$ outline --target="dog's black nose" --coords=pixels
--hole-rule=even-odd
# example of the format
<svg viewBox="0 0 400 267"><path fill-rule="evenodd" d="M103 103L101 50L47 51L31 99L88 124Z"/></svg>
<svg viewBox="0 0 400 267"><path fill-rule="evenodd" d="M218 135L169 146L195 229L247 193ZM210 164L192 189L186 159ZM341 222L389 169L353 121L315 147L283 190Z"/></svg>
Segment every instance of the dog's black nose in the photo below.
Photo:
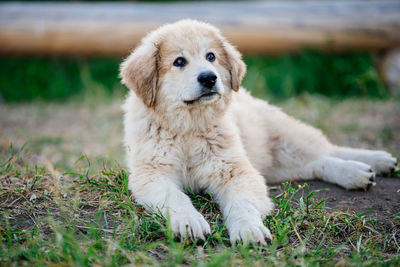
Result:
<svg viewBox="0 0 400 267"><path fill-rule="evenodd" d="M199 83L203 86L210 89L211 88L215 85L217 78L217 76L212 72L204 72L199 74L198 79Z"/></svg>

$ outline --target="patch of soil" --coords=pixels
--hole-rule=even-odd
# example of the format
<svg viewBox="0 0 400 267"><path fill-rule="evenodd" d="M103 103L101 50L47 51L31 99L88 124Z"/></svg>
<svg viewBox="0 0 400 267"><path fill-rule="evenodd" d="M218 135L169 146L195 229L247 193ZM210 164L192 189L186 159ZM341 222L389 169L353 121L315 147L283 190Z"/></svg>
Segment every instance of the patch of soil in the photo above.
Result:
<svg viewBox="0 0 400 267"><path fill-rule="evenodd" d="M400 213L400 177L376 177L376 185L371 187L368 191L358 190L346 190L336 185L316 180L304 182L292 182L293 187L307 183L309 186L309 191L318 190L322 190L313 196L318 199L326 199L326 207L330 209L344 211L353 211L357 213L368 211L368 215L380 219L387 218L397 213ZM278 195L283 191L281 190L271 190L271 195Z"/></svg>

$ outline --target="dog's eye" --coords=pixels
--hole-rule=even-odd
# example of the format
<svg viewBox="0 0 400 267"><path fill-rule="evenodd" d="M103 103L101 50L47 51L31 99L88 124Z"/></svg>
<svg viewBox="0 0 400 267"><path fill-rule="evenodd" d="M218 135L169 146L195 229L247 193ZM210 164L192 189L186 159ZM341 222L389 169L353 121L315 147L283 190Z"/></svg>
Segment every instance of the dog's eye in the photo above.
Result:
<svg viewBox="0 0 400 267"><path fill-rule="evenodd" d="M182 67L186 65L186 59L182 57L179 57L174 61L173 65L177 67Z"/></svg>
<svg viewBox="0 0 400 267"><path fill-rule="evenodd" d="M215 55L213 53L209 53L206 55L206 59L211 62L215 61Z"/></svg>

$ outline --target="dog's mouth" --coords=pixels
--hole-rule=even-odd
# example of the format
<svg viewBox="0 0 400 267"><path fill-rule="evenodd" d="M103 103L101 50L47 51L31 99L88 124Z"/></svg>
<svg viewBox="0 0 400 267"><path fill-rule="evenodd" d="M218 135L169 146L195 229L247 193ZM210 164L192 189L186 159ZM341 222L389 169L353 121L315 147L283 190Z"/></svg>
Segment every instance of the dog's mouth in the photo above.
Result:
<svg viewBox="0 0 400 267"><path fill-rule="evenodd" d="M215 91L211 91L211 92L204 93L197 98L196 99L188 100L184 100L184 103L188 105L192 105L198 102L204 103L212 100L217 96L219 96L219 93Z"/></svg>

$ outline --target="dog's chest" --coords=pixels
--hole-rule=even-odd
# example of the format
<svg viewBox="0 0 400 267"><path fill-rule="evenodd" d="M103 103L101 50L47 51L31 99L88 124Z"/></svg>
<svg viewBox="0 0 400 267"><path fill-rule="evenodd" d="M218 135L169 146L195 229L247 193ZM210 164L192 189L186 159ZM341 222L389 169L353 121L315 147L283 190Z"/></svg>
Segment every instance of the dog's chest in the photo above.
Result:
<svg viewBox="0 0 400 267"><path fill-rule="evenodd" d="M204 133L195 133L184 137L182 144L184 145L183 149L185 158L188 162L189 167L199 165L197 164L206 163L211 160L222 157L227 147L227 143L230 139L217 129L212 129L214 130Z"/></svg>
<svg viewBox="0 0 400 267"><path fill-rule="evenodd" d="M182 175L181 177L184 188L191 188L195 193L207 188L209 183L208 178L212 176L216 171L214 167L213 167L216 162L221 160L222 147L219 140L217 140L211 135L193 135L189 136L185 136L182 140L182 162L184 162L182 170Z"/></svg>
<svg viewBox="0 0 400 267"><path fill-rule="evenodd" d="M151 138L158 140L157 145L158 149L164 150L167 152L166 157L170 156L179 157L181 161L186 162L188 167L194 166L208 161L216 157L221 157L228 145L231 138L218 129L216 128L204 133L202 132L197 132L182 134L178 133L172 134L166 131L160 130L157 135L157 138Z"/></svg>
<svg viewBox="0 0 400 267"><path fill-rule="evenodd" d="M196 131L188 133L172 133L161 128L157 128L155 131L151 131L152 135L148 140L154 142L154 150L158 156L150 158L156 164L159 162L174 169L177 173L184 187L189 187L196 191L206 188L210 181L216 174L220 173L220 169L227 169L226 165L231 161L231 157L235 155L233 148L238 147L234 145L236 138L230 132L215 126L205 132Z"/></svg>

